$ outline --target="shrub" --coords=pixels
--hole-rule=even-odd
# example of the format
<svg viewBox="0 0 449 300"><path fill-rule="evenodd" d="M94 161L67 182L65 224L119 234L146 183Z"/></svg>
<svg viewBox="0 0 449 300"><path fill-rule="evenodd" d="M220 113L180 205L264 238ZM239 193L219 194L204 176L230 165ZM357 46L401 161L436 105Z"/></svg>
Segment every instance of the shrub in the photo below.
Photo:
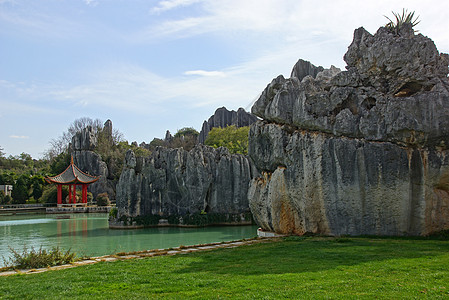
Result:
<svg viewBox="0 0 449 300"><path fill-rule="evenodd" d="M93 194L91 192L87 192L87 203L92 202L93 198ZM76 195L77 193L77 202L82 200L82 192L81 190L77 190Z"/></svg>
<svg viewBox="0 0 449 300"><path fill-rule="evenodd" d="M96 200L98 206L109 206L110 204L110 200L108 195L106 191L105 193L101 193L97 195Z"/></svg>
<svg viewBox="0 0 449 300"><path fill-rule="evenodd" d="M76 254L70 252L70 248L67 252L62 251L59 247L54 247L49 251L42 249L42 245L37 251L32 246L30 251L25 245L22 254L10 247L10 250L13 256L7 261L5 261L6 267L9 269L26 269L41 268L71 263L76 260Z"/></svg>
<svg viewBox="0 0 449 300"><path fill-rule="evenodd" d="M117 219L118 209L115 207L114 207L110 210L109 215L109 217L111 217L115 219L116 217Z"/></svg>
<svg viewBox="0 0 449 300"><path fill-rule="evenodd" d="M143 216L139 216L132 219L131 223L134 221L139 225L149 226L156 225L160 222L159 221L162 217L158 215L147 215Z"/></svg>
<svg viewBox="0 0 449 300"><path fill-rule="evenodd" d="M91 192L87 192L87 201L88 203L93 201L93 194Z"/></svg>

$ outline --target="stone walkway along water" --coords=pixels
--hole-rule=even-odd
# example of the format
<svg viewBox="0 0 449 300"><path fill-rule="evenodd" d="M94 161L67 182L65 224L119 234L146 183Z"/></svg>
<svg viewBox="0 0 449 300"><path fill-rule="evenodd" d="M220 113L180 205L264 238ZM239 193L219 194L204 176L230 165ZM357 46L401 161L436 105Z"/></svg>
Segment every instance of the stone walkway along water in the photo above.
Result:
<svg viewBox="0 0 449 300"><path fill-rule="evenodd" d="M102 262L111 262L119 260L136 259L140 259L148 257L167 255L171 255L184 254L199 251L203 251L224 248L233 248L241 246L264 242L274 239L272 238L251 238L253 239L236 240L238 241L221 242L205 244L201 244L188 246L182 246L165 249L155 249L151 250L122 253L118 253L113 255L108 255L96 257L93 257L68 264L43 268L34 269L14 270L0 272L0 276L8 276L18 274L35 274L49 271L53 271L65 269Z"/></svg>

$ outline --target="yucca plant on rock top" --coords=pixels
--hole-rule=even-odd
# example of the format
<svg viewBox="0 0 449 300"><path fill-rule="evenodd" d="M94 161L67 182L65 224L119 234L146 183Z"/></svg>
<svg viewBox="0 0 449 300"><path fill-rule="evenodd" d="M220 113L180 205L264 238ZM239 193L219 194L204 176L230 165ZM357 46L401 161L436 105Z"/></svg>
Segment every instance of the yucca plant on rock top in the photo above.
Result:
<svg viewBox="0 0 449 300"><path fill-rule="evenodd" d="M421 22L418 20L419 16L415 18L414 17L414 10L413 12L409 12L405 9L403 9L402 14L398 13L392 12L396 20L394 21L386 16L383 16L389 20L389 22L384 26L387 28L391 31L395 32L397 34L399 33L400 29L403 25L408 23L411 24L412 28Z"/></svg>

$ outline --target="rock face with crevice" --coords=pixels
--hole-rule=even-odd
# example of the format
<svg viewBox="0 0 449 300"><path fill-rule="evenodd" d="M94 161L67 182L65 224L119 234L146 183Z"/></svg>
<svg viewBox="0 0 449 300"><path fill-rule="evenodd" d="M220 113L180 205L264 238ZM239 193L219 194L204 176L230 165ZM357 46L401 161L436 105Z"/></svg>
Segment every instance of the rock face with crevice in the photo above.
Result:
<svg viewBox="0 0 449 300"><path fill-rule="evenodd" d="M355 30L354 39L344 57L347 64L347 71L341 71L334 67L323 69L301 60L296 64L289 79L279 76L268 85L252 108L252 113L264 120L250 126L249 153L261 175L251 182L248 197L253 216L263 229L281 233L351 235L369 234L382 235L424 235L449 228L449 104L448 55L439 53L432 40L420 34L416 35L407 23L395 34L382 26L374 36L362 28Z"/></svg>
<svg viewBox="0 0 449 300"><path fill-rule="evenodd" d="M149 157L138 157L130 150L126 153L125 164L117 188L117 200L118 216L136 217L153 215L160 216L182 216L201 213L232 214L249 213L247 194L250 180L256 176L257 171L245 155L235 154L231 155L225 147L214 148L198 144L192 150L187 151L182 148L172 148L158 147Z"/></svg>
<svg viewBox="0 0 449 300"><path fill-rule="evenodd" d="M108 165L102 159L101 155L100 155L94 151L97 145L97 137L92 127L88 126L72 137L71 150L75 165L77 165L82 171L95 176L100 176L99 180L94 183L89 185L88 191L92 193L95 200L98 194L106 192L111 200L115 200L115 189L116 181L110 178ZM104 132L106 132L110 138L112 143L112 122L108 119L104 125Z"/></svg>

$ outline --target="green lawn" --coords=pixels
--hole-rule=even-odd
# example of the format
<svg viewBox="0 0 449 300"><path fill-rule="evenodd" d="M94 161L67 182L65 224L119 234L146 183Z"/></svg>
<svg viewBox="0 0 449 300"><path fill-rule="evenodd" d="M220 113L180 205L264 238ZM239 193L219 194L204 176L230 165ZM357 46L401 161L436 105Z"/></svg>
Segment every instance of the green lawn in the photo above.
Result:
<svg viewBox="0 0 449 300"><path fill-rule="evenodd" d="M445 240L378 238L324 238L314 237L308 238L290 237L279 241L190 254L101 263L58 271L51 271L39 274L21 275L0 278L0 299L52 298L56 299L65 298L98 298L111 299L174 298L178 299L193 298L211 299L222 298L244 299L313 298L383 298L390 299L431 298L449 298L449 241Z"/></svg>

